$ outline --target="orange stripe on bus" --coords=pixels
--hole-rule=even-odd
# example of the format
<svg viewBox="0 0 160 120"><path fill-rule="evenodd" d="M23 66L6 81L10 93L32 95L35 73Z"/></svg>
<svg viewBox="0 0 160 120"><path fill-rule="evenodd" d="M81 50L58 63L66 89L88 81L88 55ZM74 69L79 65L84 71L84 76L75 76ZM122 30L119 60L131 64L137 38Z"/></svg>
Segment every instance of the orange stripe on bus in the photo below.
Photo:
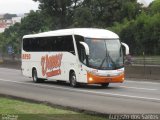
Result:
<svg viewBox="0 0 160 120"><path fill-rule="evenodd" d="M118 76L108 77L106 77L98 76L88 72L87 75L88 84L94 84L109 83L122 83L124 80L124 73Z"/></svg>

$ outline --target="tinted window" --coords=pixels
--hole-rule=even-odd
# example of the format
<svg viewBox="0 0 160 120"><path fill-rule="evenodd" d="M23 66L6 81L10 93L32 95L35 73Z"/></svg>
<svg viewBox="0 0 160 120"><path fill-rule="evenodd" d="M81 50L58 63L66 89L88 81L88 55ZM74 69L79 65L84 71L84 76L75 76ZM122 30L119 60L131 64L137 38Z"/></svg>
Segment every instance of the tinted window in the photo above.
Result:
<svg viewBox="0 0 160 120"><path fill-rule="evenodd" d="M25 51L32 52L51 51L65 51L73 53L75 53L73 41L72 36L58 36L54 37L48 37L32 38L27 38L23 39L23 48Z"/></svg>
<svg viewBox="0 0 160 120"><path fill-rule="evenodd" d="M85 62L86 57L85 50L84 46L80 44L80 42L84 42L84 37L76 35L75 38L78 52L79 58L80 61L85 64L86 60Z"/></svg>

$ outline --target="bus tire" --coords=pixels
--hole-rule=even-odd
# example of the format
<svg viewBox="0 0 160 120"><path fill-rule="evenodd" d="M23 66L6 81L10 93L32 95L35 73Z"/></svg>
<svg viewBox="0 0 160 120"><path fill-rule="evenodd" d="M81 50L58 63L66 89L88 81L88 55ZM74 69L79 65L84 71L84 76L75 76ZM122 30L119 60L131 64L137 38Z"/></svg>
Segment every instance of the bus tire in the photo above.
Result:
<svg viewBox="0 0 160 120"><path fill-rule="evenodd" d="M107 88L109 85L109 83L102 83L101 86L103 88Z"/></svg>
<svg viewBox="0 0 160 120"><path fill-rule="evenodd" d="M33 69L32 74L32 78L34 83L38 83L42 82L42 80L38 78L37 74L37 70L35 69Z"/></svg>
<svg viewBox="0 0 160 120"><path fill-rule="evenodd" d="M78 87L78 85L75 72L71 72L70 75L70 86L75 87L73 88Z"/></svg>

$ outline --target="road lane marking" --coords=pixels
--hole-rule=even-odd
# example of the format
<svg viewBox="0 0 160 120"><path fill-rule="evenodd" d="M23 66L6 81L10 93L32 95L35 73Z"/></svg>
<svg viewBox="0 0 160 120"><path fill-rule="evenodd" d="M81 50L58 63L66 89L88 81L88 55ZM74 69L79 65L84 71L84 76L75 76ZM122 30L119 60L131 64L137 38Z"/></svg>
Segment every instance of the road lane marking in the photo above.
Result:
<svg viewBox="0 0 160 120"><path fill-rule="evenodd" d="M118 87L131 89L137 89L144 90L155 91L159 89L156 89L144 88L132 87L122 86L120 86Z"/></svg>
<svg viewBox="0 0 160 120"><path fill-rule="evenodd" d="M66 90L74 92L90 93L92 94L107 95L119 97L133 98L137 99L141 99L145 100L143 99L147 100L160 101L160 98L151 98L147 97L135 96L122 94L108 93L104 92L100 92L87 90L75 89L71 88L67 88L56 86L52 86L43 84L42 86L42 84L38 84L28 83L16 81L4 79L0 79L0 81L6 82L10 82L14 83L23 84L35 86L40 87L57 88L56 89Z"/></svg>

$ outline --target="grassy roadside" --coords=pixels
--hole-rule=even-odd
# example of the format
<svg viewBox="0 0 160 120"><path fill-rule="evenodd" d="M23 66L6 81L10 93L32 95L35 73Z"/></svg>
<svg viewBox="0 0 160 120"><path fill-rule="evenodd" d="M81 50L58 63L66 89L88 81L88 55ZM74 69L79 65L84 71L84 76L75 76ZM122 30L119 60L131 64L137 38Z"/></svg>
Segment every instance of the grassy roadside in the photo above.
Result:
<svg viewBox="0 0 160 120"><path fill-rule="evenodd" d="M36 104L24 102L16 100L5 98L0 97L0 120L6 120L8 118L16 120L107 120L104 118L99 117L83 114L84 113L79 113L67 110L64 110L51 107L41 104Z"/></svg>

